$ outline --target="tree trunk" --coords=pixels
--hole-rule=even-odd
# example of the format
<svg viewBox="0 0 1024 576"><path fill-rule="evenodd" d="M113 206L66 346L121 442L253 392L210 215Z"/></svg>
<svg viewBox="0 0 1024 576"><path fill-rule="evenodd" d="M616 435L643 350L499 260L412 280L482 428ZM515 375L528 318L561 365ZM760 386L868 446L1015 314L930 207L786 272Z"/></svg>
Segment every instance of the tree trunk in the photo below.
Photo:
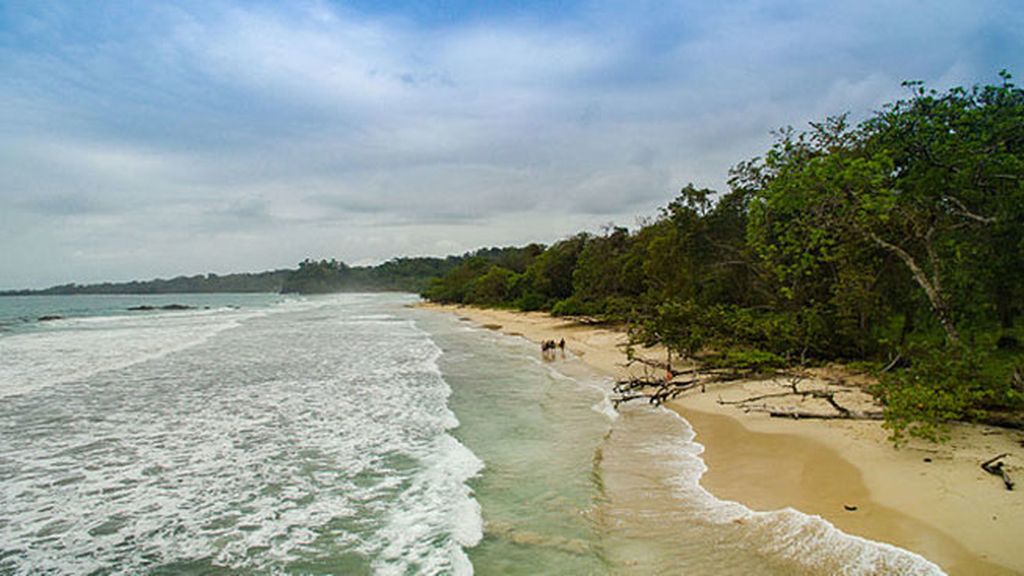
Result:
<svg viewBox="0 0 1024 576"><path fill-rule="evenodd" d="M950 343L959 345L961 340L953 322L949 306L944 297L939 284L928 277L917 263L913 256L900 247L886 241L873 232L867 231L868 236L881 247L892 252L903 261L910 270L915 280L925 292L934 311L947 336Z"/></svg>
<svg viewBox="0 0 1024 576"><path fill-rule="evenodd" d="M903 323L900 336L899 344L900 348L904 345L909 334L914 330L915 326L914 318L915 312L914 307L908 304L905 309Z"/></svg>
<svg viewBox="0 0 1024 576"><path fill-rule="evenodd" d="M1014 305L1013 297L1010 289L1005 281L1001 281L996 291L995 302L1001 328L1005 334L1013 330L1016 312Z"/></svg>

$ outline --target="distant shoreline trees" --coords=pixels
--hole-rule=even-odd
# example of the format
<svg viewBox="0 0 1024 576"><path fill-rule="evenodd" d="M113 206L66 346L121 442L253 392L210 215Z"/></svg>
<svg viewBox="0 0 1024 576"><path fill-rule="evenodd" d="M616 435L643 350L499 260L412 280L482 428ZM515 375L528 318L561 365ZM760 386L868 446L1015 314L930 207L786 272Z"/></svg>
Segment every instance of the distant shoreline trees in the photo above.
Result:
<svg viewBox="0 0 1024 576"><path fill-rule="evenodd" d="M298 269L290 272L280 287L281 293L319 294L337 292L349 292L364 291L369 292L384 291L419 292L425 288L430 280L442 276L455 266L462 258L451 256L446 258L421 257L409 258L396 258L376 266L352 267L343 262L332 259L315 261L307 259L300 263Z"/></svg>
<svg viewBox="0 0 1024 576"><path fill-rule="evenodd" d="M84 285L74 284L61 285L39 290L16 290L0 292L0 296L49 295L153 294L250 292L316 294L350 291L396 291L417 293L424 289L430 280L442 276L469 255L443 258L423 257L393 259L376 266L351 267L335 259L315 261L310 259L300 262L297 269L286 269L257 273L211 274L118 283L104 283Z"/></svg>
<svg viewBox="0 0 1024 576"><path fill-rule="evenodd" d="M292 270L275 270L258 273L237 273L220 275L211 273L203 275L181 276L170 279L157 279L146 281L136 281L117 283L77 284L71 283L38 290L12 290L0 292L0 296L60 295L163 294L198 293L245 293L278 292Z"/></svg>

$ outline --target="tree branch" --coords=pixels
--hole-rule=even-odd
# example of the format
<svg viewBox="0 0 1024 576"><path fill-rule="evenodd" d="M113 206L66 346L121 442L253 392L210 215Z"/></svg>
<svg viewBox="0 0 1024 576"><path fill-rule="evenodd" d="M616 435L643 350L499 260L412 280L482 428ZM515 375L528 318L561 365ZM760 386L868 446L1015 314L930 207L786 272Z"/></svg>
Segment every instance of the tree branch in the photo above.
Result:
<svg viewBox="0 0 1024 576"><path fill-rule="evenodd" d="M829 414L805 411L800 411L777 410L773 411L769 411L769 416L779 418L806 419L845 420L883 420L885 415L881 412L870 412L842 414Z"/></svg>
<svg viewBox="0 0 1024 576"><path fill-rule="evenodd" d="M930 303L946 333L951 343L959 344L960 339L949 315L949 310L941 291L920 267L912 255L902 248L883 239L872 230L862 230L866 235L879 246L893 253L900 258L909 269L920 287L925 291Z"/></svg>
<svg viewBox="0 0 1024 576"><path fill-rule="evenodd" d="M944 195L943 199L955 204L956 212L960 215L980 223L987 224L993 224L999 221L998 219L993 217L987 217L979 215L970 211L962 201L951 195Z"/></svg>

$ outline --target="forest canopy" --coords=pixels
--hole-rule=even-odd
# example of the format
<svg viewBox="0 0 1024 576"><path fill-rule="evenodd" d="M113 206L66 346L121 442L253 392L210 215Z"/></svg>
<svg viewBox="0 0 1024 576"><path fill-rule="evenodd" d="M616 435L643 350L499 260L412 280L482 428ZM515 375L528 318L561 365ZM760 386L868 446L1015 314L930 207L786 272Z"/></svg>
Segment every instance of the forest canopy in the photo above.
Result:
<svg viewBox="0 0 1024 576"><path fill-rule="evenodd" d="M802 361L846 361L875 367L882 378L876 392L887 407L888 424L897 436L907 432L934 437L941 422L953 419L1018 420L1024 401L1024 382L1019 319L1024 301L1024 93L1004 71L998 84L936 92L916 82L905 83L910 96L889 104L854 126L845 114L810 123L807 131L780 130L765 155L735 165L725 193L688 185L653 220L633 231L612 226L600 234L581 233L543 249L535 245L466 259L422 292L429 300L548 311L557 315L589 316L628 324L635 343L664 345L681 356L706 358L717 352L779 366Z"/></svg>

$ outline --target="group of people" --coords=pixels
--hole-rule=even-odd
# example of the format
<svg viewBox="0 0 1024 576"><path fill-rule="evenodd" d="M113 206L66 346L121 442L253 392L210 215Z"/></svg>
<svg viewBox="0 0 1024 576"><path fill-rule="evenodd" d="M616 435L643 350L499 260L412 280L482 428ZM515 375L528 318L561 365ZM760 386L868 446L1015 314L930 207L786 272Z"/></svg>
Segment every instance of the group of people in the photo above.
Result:
<svg viewBox="0 0 1024 576"><path fill-rule="evenodd" d="M563 359L565 358L565 341L562 337L557 343L553 340L546 340L541 344L542 358L549 360L555 358L555 349L559 350Z"/></svg>

